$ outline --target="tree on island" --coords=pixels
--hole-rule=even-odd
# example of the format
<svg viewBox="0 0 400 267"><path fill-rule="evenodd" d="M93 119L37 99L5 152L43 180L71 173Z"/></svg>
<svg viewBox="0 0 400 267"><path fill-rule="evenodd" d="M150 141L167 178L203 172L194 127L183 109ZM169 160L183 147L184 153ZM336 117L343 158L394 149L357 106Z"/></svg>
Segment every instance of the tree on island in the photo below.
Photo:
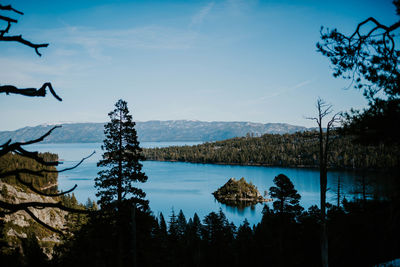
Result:
<svg viewBox="0 0 400 267"><path fill-rule="evenodd" d="M106 123L104 132L106 137L102 146L103 153L102 158L96 165L103 168L95 179L95 186L98 191L95 195L100 198L98 202L103 209L116 210L117 214L118 242L118 262L119 266L124 266L124 262L127 255L123 255L123 240L124 236L123 225L123 219L127 213L131 213L131 217L130 221L131 227L131 246L130 257L133 257L132 261L135 265L135 212L136 208L147 209L148 201L144 200L145 194L141 189L133 186L135 182L147 182L147 177L142 170L142 165L140 161L144 160L135 129L135 125L129 112L126 101L120 100L115 104L115 109L108 114L112 122Z"/></svg>

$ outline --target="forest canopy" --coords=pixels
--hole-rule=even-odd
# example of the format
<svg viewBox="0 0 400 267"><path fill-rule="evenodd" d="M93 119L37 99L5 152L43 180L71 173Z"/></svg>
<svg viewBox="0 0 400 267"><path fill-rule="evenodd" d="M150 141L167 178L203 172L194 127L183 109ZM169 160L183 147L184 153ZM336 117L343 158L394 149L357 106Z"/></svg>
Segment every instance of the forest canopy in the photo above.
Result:
<svg viewBox="0 0 400 267"><path fill-rule="evenodd" d="M241 137L220 141L192 146L188 146L144 149L144 154L147 160L176 161L203 163L230 164L249 165L275 166L296 167L318 167L318 141L316 132L299 132L294 134L266 134L260 137ZM329 167L341 169L343 168L354 169L360 168L377 169L395 168L399 165L400 151L397 146L387 146L383 144L372 146L364 146L352 143L353 139L348 136L345 137L333 134L330 155Z"/></svg>

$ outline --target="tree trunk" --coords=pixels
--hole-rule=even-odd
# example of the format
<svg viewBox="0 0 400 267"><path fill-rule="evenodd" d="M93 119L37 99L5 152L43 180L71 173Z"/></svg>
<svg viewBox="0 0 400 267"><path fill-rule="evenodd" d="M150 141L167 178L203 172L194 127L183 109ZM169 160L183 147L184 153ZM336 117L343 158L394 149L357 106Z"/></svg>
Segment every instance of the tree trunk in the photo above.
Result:
<svg viewBox="0 0 400 267"><path fill-rule="evenodd" d="M338 176L337 192L337 206L339 209L340 205L340 200L341 198L340 193L341 195L340 189L341 185L340 176Z"/></svg>
<svg viewBox="0 0 400 267"><path fill-rule="evenodd" d="M123 267L124 266L123 255L123 229L122 222L123 218L122 207L122 113L120 110L119 136L119 148L118 169L118 175L117 196L118 220L117 224L118 230L118 265L119 267Z"/></svg>
<svg viewBox="0 0 400 267"><path fill-rule="evenodd" d="M326 200L327 178L327 172L326 168L320 170L320 188L321 192L320 196L321 206L321 254L322 266L324 267L328 267L328 237L327 232L326 211Z"/></svg>
<svg viewBox="0 0 400 267"><path fill-rule="evenodd" d="M327 128L326 140L324 140L322 125L322 119L320 111L319 118L320 119L319 126L319 134L320 156L320 193L321 225L321 258L323 267L328 267L328 240L326 220L326 202L327 180L327 155L329 132L329 128Z"/></svg>
<svg viewBox="0 0 400 267"><path fill-rule="evenodd" d="M137 266L136 251L136 213L136 205L134 202L133 205L131 207L131 250L132 262L132 266L135 267Z"/></svg>

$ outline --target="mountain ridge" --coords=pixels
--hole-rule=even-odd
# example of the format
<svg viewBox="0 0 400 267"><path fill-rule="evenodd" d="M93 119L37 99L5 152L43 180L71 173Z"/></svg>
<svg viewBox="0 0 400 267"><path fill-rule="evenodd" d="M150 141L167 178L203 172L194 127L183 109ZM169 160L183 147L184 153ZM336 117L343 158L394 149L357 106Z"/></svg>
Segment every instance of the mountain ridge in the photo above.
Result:
<svg viewBox="0 0 400 267"><path fill-rule="evenodd" d="M306 127L293 125L285 123L261 123L237 121L233 122L219 121L213 121L175 120L160 121L160 120L143 121L136 122L136 128L140 141L151 141L155 142L162 141L217 141L237 137L245 136L248 134L255 136L260 136L266 133L279 134L291 133L309 130ZM85 123L70 123L60 124L62 127L53 131L42 143L79 143L102 142L104 138L104 123L83 122ZM13 142L31 140L39 137L58 124L50 123L34 126L28 126L12 131L0 131L0 143L4 143L11 138Z"/></svg>

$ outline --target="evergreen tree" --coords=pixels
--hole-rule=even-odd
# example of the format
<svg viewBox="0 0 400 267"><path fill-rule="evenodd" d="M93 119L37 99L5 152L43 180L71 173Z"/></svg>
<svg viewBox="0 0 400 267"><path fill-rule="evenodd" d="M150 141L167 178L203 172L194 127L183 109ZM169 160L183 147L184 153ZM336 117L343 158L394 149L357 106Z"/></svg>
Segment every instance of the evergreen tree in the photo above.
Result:
<svg viewBox="0 0 400 267"><path fill-rule="evenodd" d="M120 100L115 104L115 109L108 114L112 122L106 123L104 132L106 137L102 146L103 153L102 158L96 166L103 168L95 179L95 186L98 191L96 195L103 210L113 213L117 211L116 220L118 243L118 254L117 256L118 266L131 265L136 265L136 230L135 215L137 207L141 207L144 212L148 207L148 201L144 200L145 194L141 189L134 187L134 182L146 182L147 177L142 170L142 164L139 162L144 159L138 140L135 125L129 112L126 101Z"/></svg>
<svg viewBox="0 0 400 267"><path fill-rule="evenodd" d="M163 213L160 213L159 218L159 225L160 231L165 237L167 234L167 228L166 223L164 218Z"/></svg>
<svg viewBox="0 0 400 267"><path fill-rule="evenodd" d="M394 0L393 2L398 16L397 20L387 25L375 18L370 16L355 26L355 31L347 35L334 28L324 31L321 27L321 42L317 43L318 51L330 59L333 69L333 76L350 80L355 89L361 90L368 101L369 107L361 111L352 109L345 117L344 126L344 131L356 135L358 140L366 144L383 142L390 144L399 144L400 136L397 125L400 118L400 54L399 45L400 19L400 1Z"/></svg>
<svg viewBox="0 0 400 267"><path fill-rule="evenodd" d="M188 223L188 227L192 237L196 240L196 241L201 239L201 231L203 226L202 225L199 217L197 213L195 213L192 220L191 219L191 223Z"/></svg>
<svg viewBox="0 0 400 267"><path fill-rule="evenodd" d="M182 210L180 210L179 214L178 212L177 223L177 232L179 237L182 238L184 235L187 229L187 224L186 219L184 215Z"/></svg>
<svg viewBox="0 0 400 267"><path fill-rule="evenodd" d="M172 209L169 222L169 227L168 231L169 237L171 241L172 242L176 242L178 238L178 232L177 217L173 208Z"/></svg>
<svg viewBox="0 0 400 267"><path fill-rule="evenodd" d="M99 177L95 178L95 185L98 190L96 196L99 197L99 204L104 205L112 204L116 200L119 207L124 199L143 205L147 205L147 202L143 200L145 193L140 189L133 186L134 182L147 182L147 177L142 170L142 165L140 161L144 160L135 129L135 122L133 122L127 106L127 101L119 100L115 105L115 109L108 114L112 122L106 123L104 132L106 137L102 146L103 153L102 158L96 166L105 168L98 173Z"/></svg>
<svg viewBox="0 0 400 267"><path fill-rule="evenodd" d="M287 176L283 174L280 174L274 178L274 182L277 187L270 187L269 191L272 198L277 199L273 203L274 210L280 213L292 213L297 214L302 211L302 207L298 204L301 197L298 193L293 184Z"/></svg>

